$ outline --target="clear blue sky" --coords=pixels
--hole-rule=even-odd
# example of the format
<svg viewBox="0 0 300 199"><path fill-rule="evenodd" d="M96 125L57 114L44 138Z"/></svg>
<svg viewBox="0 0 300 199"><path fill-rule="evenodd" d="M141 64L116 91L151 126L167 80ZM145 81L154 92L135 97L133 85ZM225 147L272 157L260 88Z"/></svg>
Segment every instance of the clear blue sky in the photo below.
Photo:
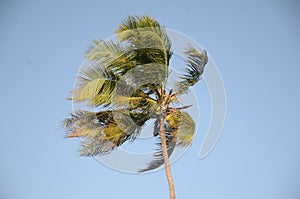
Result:
<svg viewBox="0 0 300 199"><path fill-rule="evenodd" d="M93 159L78 157L77 151L79 144L79 140L65 140L63 130L57 128L62 120L72 109L70 102L65 100L72 86L78 68L83 59L83 53L92 39L110 37L120 21L130 14L147 14L157 19L166 27L180 31L192 37L205 47L218 66L225 84L227 95L227 117L221 138L210 155L202 161L198 159L199 146L204 136L204 131L199 131L195 143L181 159L172 165L178 199L241 199L300 199L300 193L300 91L300 44L299 2L295 0L235 1L178 1L140 1L134 0L114 1L55 1L18 1L0 1L0 89L1 93L0 114L1 133L0 146L0 199L48 199L143 198L148 199L168 197L168 190L163 170L142 175L134 175L117 172L104 166Z"/></svg>

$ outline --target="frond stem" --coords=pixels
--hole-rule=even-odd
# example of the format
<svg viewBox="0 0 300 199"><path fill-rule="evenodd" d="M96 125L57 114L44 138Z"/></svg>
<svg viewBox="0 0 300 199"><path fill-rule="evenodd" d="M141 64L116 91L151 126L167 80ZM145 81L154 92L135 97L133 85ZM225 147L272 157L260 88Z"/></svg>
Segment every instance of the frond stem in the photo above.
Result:
<svg viewBox="0 0 300 199"><path fill-rule="evenodd" d="M177 108L173 108L179 110L186 109L192 107L192 105L188 105L186 106L179 107Z"/></svg>

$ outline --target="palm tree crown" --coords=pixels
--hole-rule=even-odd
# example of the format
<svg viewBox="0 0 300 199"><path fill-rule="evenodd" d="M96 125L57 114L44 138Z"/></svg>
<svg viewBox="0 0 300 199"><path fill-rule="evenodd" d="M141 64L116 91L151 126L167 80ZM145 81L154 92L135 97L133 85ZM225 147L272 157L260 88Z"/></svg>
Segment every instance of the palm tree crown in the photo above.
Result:
<svg viewBox="0 0 300 199"><path fill-rule="evenodd" d="M72 113L70 117L64 120L64 125L68 138L81 137L81 143L80 156L95 156L107 154L127 141L134 141L139 135L144 124L149 120L154 120L153 136L158 137L159 148L154 158L147 167L140 170L142 172L152 170L157 168L166 162L176 146L181 147L188 147L192 142L195 130L195 123L192 118L184 109L190 106L179 107L178 96L187 93L189 88L198 82L208 61L206 51L199 52L191 46L186 49L185 54L186 68L173 88L167 88L167 82L169 73L169 65L172 54L172 47L171 42L164 28L154 19L147 16L140 16L134 17L130 16L121 23L116 31L118 41L109 40L109 41L96 40L86 53L87 65L80 70L77 79L77 85L73 90L70 99L77 103L84 103L92 107L100 107L102 111L95 111L79 110Z"/></svg>

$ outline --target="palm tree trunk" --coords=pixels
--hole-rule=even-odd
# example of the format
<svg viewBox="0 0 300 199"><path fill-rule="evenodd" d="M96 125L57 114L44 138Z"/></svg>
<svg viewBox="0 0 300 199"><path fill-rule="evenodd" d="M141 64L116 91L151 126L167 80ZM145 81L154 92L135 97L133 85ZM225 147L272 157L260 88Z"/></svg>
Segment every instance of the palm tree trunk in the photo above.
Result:
<svg viewBox="0 0 300 199"><path fill-rule="evenodd" d="M164 123L166 115L165 111L162 110L161 112L160 121L160 134L161 144L164 160L166 175L169 187L169 189L170 199L175 199L175 191L174 184L170 167L169 158L167 150L166 139Z"/></svg>

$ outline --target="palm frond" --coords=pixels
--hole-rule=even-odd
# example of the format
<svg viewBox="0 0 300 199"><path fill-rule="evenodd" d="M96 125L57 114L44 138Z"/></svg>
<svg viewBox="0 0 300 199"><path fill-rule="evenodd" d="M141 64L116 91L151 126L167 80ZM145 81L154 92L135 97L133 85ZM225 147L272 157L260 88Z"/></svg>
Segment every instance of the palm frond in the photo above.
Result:
<svg viewBox="0 0 300 199"><path fill-rule="evenodd" d="M157 118L154 123L153 131L153 135L155 138L158 134L159 136L160 128L160 120L161 119Z"/></svg>
<svg viewBox="0 0 300 199"><path fill-rule="evenodd" d="M87 139L82 140L81 145L81 147L79 151L79 155L82 156L89 156L89 157L93 156L104 155L108 154L116 148L116 145L111 142L105 139L104 140L105 136L100 136L100 137L93 139L85 138Z"/></svg>
<svg viewBox="0 0 300 199"><path fill-rule="evenodd" d="M192 142L194 137L195 129L195 123L193 119L187 112L183 111L181 116L180 121L178 128L178 131L176 135L177 139L177 146L183 147L187 147L192 144Z"/></svg>
<svg viewBox="0 0 300 199"><path fill-rule="evenodd" d="M126 75L122 76L123 80L126 81L127 84L136 89L137 88L146 89L150 90L153 92L155 91L152 89L158 89L159 85L160 85L167 80L168 74L167 68L160 64L148 63L150 64L147 64L139 65L132 70L127 72Z"/></svg>
<svg viewBox="0 0 300 199"><path fill-rule="evenodd" d="M155 63L159 63L167 66L172 55L171 48L171 42L167 35L165 30L156 20L151 18L148 16L138 16L134 17L129 15L128 18L120 24L118 29L116 31L118 35L120 41L124 42L128 42L135 50L133 51L134 55L134 59L140 64Z"/></svg>
<svg viewBox="0 0 300 199"><path fill-rule="evenodd" d="M172 109L172 108L167 111L166 121L168 125L171 129L178 129L179 125L181 124L182 116L182 111L181 111L178 109Z"/></svg>
<svg viewBox="0 0 300 199"><path fill-rule="evenodd" d="M158 147L154 155L154 156L153 160L149 163L147 167L139 170L139 172L145 172L153 170L159 167L164 164L164 160L162 148L160 138L157 144L158 146ZM166 131L166 138L167 152L169 157L170 157L174 150L176 145L176 136L173 135L176 134L174 131Z"/></svg>
<svg viewBox="0 0 300 199"><path fill-rule="evenodd" d="M132 50L124 47L121 43L110 40L109 41L95 40L94 39L94 44L90 46L86 52L86 59L92 62L98 63L102 65L102 67L106 68L106 69L110 70L116 74L121 75L125 74L128 70L132 69L135 65L133 55L134 54L127 52Z"/></svg>
<svg viewBox="0 0 300 199"><path fill-rule="evenodd" d="M154 105L155 103L156 105L156 101L150 98L138 97L129 96L115 95L113 98L113 103L114 103L119 107L131 107L133 106L136 107L143 102L146 101ZM132 106L130 106L131 104Z"/></svg>
<svg viewBox="0 0 300 199"><path fill-rule="evenodd" d="M92 64L81 69L77 78L77 87L73 90L72 95L69 99L73 100L74 102L79 103L86 101L88 105L93 106L98 106L102 105L106 106L110 105L113 94L117 81L120 81L119 77L115 75L112 71L107 70L98 64Z"/></svg>
<svg viewBox="0 0 300 199"><path fill-rule="evenodd" d="M195 124L192 118L187 112L181 111L177 109L173 109L171 110L170 110L168 114L167 114L165 127L166 131L166 140L168 156L170 157L170 156L173 152L176 146L182 147L186 147L190 145L192 142L194 136L195 128ZM156 169L157 168L164 164L164 159L161 147L161 143L159 140L158 144L158 148L154 156L154 159L150 162L146 168L139 170L139 172L144 172ZM156 124L154 129L154 133L157 134L157 128L159 128L159 124L160 123Z"/></svg>
<svg viewBox="0 0 300 199"><path fill-rule="evenodd" d="M170 50L171 46L171 43L166 33L164 28L160 25L158 21L146 15L144 16L128 16L126 20L125 20L120 24L118 30L117 28L116 32L119 36L121 41L127 40L130 39L134 39L131 34L132 32L130 31L143 30L147 30L147 31L156 33L163 41L166 45L165 44L166 48ZM120 33L124 33L123 35Z"/></svg>
<svg viewBox="0 0 300 199"><path fill-rule="evenodd" d="M194 85L201 79L201 75L203 74L204 68L208 61L208 59L206 51L201 52L201 53L191 46L189 46L185 52L186 58L186 63L188 67L189 68L185 68L185 70L186 74L185 74L180 77L182 80L176 84L176 89L175 89L179 94L188 92L189 87L190 87Z"/></svg>
<svg viewBox="0 0 300 199"><path fill-rule="evenodd" d="M127 132L128 140L130 141L134 141L139 135L142 127L145 123L147 121L150 119L149 115L142 112L143 113L137 113L129 109L120 109L115 111L114 112L114 119L116 123L123 131Z"/></svg>
<svg viewBox="0 0 300 199"><path fill-rule="evenodd" d="M120 129L117 125L112 124L102 129L97 131L97 136L93 137L94 138L88 137L84 137L82 141L80 152L81 157L82 156L91 156L104 155L109 153L117 147L123 144L127 139L126 133Z"/></svg>
<svg viewBox="0 0 300 199"><path fill-rule="evenodd" d="M81 69L78 78L78 86L74 90L71 99L78 103L86 101L88 105L99 107L100 105L109 106L111 103L114 91L120 87L126 90L122 90L122 92L129 89L125 87L135 86L137 85L153 89L153 83L148 83L151 82L156 81L158 85L165 81L167 77L166 67L156 64L150 63L152 64L135 65L135 57L131 58L128 52L119 44L112 42L96 41L94 47L92 47L87 55L89 61L87 66ZM140 85L144 82L147 82L148 86L144 85ZM124 76L129 70L131 71ZM136 68L133 70L129 69ZM120 78L122 77L124 81Z"/></svg>
<svg viewBox="0 0 300 199"><path fill-rule="evenodd" d="M110 111L105 111L101 113L101 115L97 116L98 115L93 112L80 110L75 112L70 115L72 117L64 119L63 125L65 128L67 133L66 137L77 137L92 136L89 131L84 131L84 129L95 129L99 127L98 123L99 118L103 120L100 120L103 124L106 123L105 120L102 115L104 115L105 118L106 116L108 121L109 119Z"/></svg>
<svg viewBox="0 0 300 199"><path fill-rule="evenodd" d="M87 111L77 111L74 113L72 113L70 118L65 119L64 124L67 133L66 137L71 138L76 137L80 137L82 140L82 147L80 150L80 155L85 156L91 156L107 154L120 144L125 141L124 139L126 134L119 131L118 141L116 138L117 136L113 137L109 137L105 132L110 128L113 123L113 118L112 111L105 111L96 113Z"/></svg>
<svg viewBox="0 0 300 199"><path fill-rule="evenodd" d="M128 16L126 20L125 20L119 25L119 29L115 32L120 32L133 29L141 28L156 27L160 28L160 25L157 20L154 19L146 15L144 16Z"/></svg>
<svg viewBox="0 0 300 199"><path fill-rule="evenodd" d="M72 114L70 118L65 119L64 124L67 133L66 137L71 138L76 137L80 137L82 140L82 147L80 151L80 155L87 156L92 156L108 154L114 149L122 144L127 141L132 141L136 139L140 133L141 127L149 118L140 119L144 117L139 116L139 125L132 121L130 111L123 109L113 111L112 110L96 112L82 111L77 111Z"/></svg>
<svg viewBox="0 0 300 199"><path fill-rule="evenodd" d="M166 119L168 126L172 129L176 130L177 146L184 147L190 146L192 142L194 137L195 129L195 123L192 117L186 112L179 109L172 108L168 111Z"/></svg>

